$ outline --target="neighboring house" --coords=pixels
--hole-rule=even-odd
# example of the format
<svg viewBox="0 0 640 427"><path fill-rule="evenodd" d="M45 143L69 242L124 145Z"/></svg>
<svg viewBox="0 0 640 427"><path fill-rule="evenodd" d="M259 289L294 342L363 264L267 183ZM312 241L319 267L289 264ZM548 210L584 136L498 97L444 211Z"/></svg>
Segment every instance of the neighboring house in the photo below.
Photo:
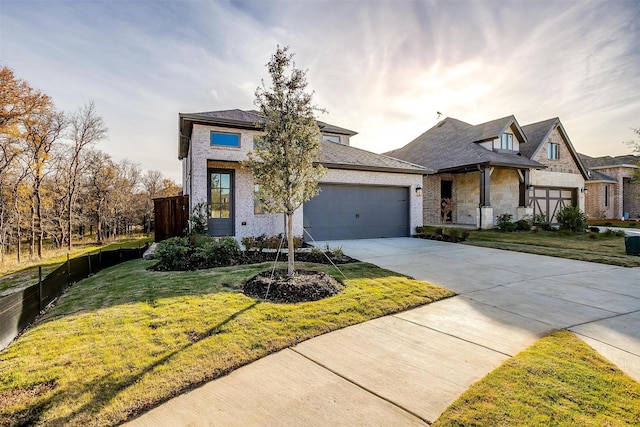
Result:
<svg viewBox="0 0 640 427"><path fill-rule="evenodd" d="M640 156L629 155L613 157L607 156L594 158L580 153L582 161L591 170L591 178L586 183L588 191L586 198L585 211L588 217L599 219L614 219L627 218L636 219L640 218L640 184L635 178L635 173L639 168Z"/></svg>
<svg viewBox="0 0 640 427"><path fill-rule="evenodd" d="M320 194L303 205L294 215L294 235L317 240L409 236L416 226L422 225L422 175L428 172L425 168L397 159L373 153L350 146L350 139L356 132L318 121L321 133L322 147L318 162L327 168L327 173L320 181ZM236 110L179 114L179 157L183 166L183 193L188 194L191 212L199 202L205 203L208 209L210 234L218 236L233 236L239 239L246 236L273 235L283 232L284 219L282 214L264 214L256 195L256 185L249 171L239 164L253 148L254 139L262 134L263 117L255 111Z"/></svg>
<svg viewBox="0 0 640 427"><path fill-rule="evenodd" d="M438 224L443 218L441 207L444 199L453 199L454 209L447 221L452 223L474 225L479 228L493 228L498 215L511 214L516 221L537 214L544 214L552 223L559 208L571 204L584 208L584 182L588 175L559 119L555 118L521 127L513 115L477 125L472 125L453 118L446 118L404 147L384 153L390 156L418 164L437 173L424 176L424 210L423 223L428 224Z"/></svg>

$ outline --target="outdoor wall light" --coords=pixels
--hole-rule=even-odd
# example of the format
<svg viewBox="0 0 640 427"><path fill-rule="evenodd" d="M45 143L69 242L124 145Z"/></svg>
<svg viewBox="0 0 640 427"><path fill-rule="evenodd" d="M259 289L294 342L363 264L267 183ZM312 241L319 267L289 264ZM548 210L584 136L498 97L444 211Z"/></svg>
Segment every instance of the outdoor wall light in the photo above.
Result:
<svg viewBox="0 0 640 427"><path fill-rule="evenodd" d="M415 190L416 194L416 196L420 197L421 195L422 197L422 187L418 185Z"/></svg>
<svg viewBox="0 0 640 427"><path fill-rule="evenodd" d="M586 194L588 193L588 189L584 187L583 186L580 190L580 192Z"/></svg>
<svg viewBox="0 0 640 427"><path fill-rule="evenodd" d="M527 184L527 189L530 190L534 190L534 185L530 184L528 186Z"/></svg>

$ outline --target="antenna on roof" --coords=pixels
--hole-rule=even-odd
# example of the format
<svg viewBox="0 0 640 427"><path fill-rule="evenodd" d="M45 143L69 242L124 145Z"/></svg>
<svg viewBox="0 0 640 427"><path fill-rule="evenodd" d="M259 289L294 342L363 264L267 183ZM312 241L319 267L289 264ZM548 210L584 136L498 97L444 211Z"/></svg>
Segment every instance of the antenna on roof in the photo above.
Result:
<svg viewBox="0 0 640 427"><path fill-rule="evenodd" d="M437 120L439 120L442 115L442 113L438 111L437 114Z"/></svg>

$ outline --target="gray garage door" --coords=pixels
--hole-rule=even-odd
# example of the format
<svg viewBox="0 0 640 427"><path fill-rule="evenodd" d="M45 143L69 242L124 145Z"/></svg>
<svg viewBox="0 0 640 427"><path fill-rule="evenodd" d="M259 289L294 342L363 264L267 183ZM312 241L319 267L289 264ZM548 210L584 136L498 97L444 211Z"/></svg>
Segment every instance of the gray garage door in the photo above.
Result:
<svg viewBox="0 0 640 427"><path fill-rule="evenodd" d="M566 206L575 205L576 203L575 189L567 188L541 187L535 187L531 200L534 210L534 214L544 214L548 221L553 224L557 223L556 215L559 210L560 209Z"/></svg>
<svg viewBox="0 0 640 427"><path fill-rule="evenodd" d="M304 204L303 213L305 230L316 240L362 239L367 238L396 237L409 236L408 187L336 185L325 184L320 186L320 194ZM305 232L305 240L310 240L309 236Z"/></svg>

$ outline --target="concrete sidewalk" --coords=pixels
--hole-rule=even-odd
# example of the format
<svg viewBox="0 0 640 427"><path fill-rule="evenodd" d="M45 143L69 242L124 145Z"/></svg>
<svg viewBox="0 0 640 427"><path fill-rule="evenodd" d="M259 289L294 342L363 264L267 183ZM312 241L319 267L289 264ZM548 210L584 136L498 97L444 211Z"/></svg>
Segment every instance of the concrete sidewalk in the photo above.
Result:
<svg viewBox="0 0 640 427"><path fill-rule="evenodd" d="M640 382L640 282L640 268L630 269L599 264L417 239L399 238L329 242L330 246L340 246L350 256L454 290L459 296L415 309L360 324L318 337L234 371L229 375L167 402L130 423L135 426L184 425L424 425L432 422L465 390L511 356L523 350L553 329L568 328Z"/></svg>

